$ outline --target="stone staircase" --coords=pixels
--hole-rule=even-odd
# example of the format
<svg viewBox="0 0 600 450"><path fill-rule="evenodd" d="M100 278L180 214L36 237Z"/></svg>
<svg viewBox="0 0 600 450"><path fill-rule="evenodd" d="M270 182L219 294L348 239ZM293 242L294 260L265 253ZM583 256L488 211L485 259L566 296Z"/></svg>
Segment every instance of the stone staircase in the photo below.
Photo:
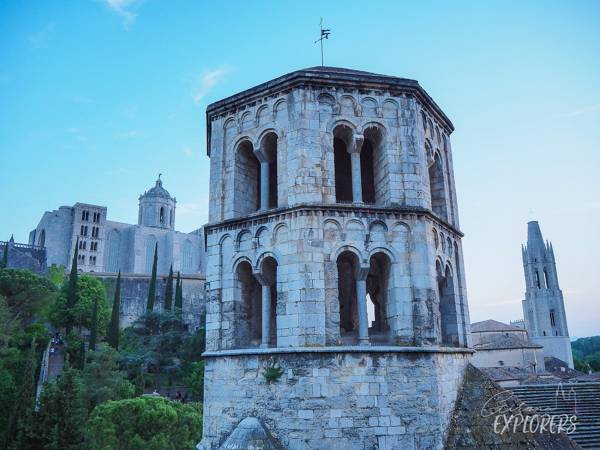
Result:
<svg viewBox="0 0 600 450"><path fill-rule="evenodd" d="M583 448L600 449L600 382L584 383L545 384L512 386L507 388L515 394L518 398L529 406L540 410L545 409L551 414L577 415L576 430L568 436Z"/></svg>

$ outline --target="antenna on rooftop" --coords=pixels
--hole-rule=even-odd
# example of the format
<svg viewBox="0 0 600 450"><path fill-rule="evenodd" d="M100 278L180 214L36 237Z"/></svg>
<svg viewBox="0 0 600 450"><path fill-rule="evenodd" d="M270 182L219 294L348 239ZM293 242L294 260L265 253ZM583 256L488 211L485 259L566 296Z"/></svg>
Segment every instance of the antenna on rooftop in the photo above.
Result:
<svg viewBox="0 0 600 450"><path fill-rule="evenodd" d="M314 43L320 42L321 56L321 66L324 66L323 45L323 40L328 39L330 34L331 34L331 30L323 28L323 19L321 16L320 21L320 38L315 41Z"/></svg>

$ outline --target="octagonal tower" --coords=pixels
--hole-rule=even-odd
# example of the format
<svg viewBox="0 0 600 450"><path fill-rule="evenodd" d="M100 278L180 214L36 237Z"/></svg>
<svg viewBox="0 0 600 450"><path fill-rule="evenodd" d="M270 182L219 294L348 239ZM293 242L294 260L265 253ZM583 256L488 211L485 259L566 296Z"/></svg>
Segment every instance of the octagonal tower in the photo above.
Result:
<svg viewBox="0 0 600 450"><path fill-rule="evenodd" d="M205 392L203 438L199 448L217 449L246 417L256 418L286 448L441 448L468 356L468 311L450 141L453 124L416 81L339 68L319 67L293 72L210 105L207 109L208 151L211 160L209 224L205 227L207 246L207 300ZM281 377L269 383L264 376L266 368L275 363L283 369Z"/></svg>

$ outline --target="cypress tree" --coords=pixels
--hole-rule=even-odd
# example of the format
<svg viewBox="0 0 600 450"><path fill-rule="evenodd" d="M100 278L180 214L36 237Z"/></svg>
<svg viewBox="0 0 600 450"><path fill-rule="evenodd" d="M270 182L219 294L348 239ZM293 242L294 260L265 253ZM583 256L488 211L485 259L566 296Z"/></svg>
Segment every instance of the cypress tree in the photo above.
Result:
<svg viewBox="0 0 600 450"><path fill-rule="evenodd" d="M0 263L0 269L9 267L8 266L8 242L7 242L4 247L2 260Z"/></svg>
<svg viewBox="0 0 600 450"><path fill-rule="evenodd" d="M164 308L166 310L170 310L172 309L173 299L173 272L172 265L171 263L170 270L165 289L165 293Z"/></svg>
<svg viewBox="0 0 600 450"><path fill-rule="evenodd" d="M147 302L147 312L152 312L154 307L156 296L156 288L157 266L157 242L155 246L151 278L150 283Z"/></svg>
<svg viewBox="0 0 600 450"><path fill-rule="evenodd" d="M96 351L97 332L98 312L98 299L95 295L92 313L92 321L90 333L89 348L90 351Z"/></svg>
<svg viewBox="0 0 600 450"><path fill-rule="evenodd" d="M78 259L78 244L79 240L77 237L75 248L75 250L72 261L71 271L69 275L69 281L67 289L67 296L66 300L67 310L67 317L66 332L67 336L71 331L73 326L72 310L78 301L77 283L78 277L77 261Z"/></svg>
<svg viewBox="0 0 600 450"><path fill-rule="evenodd" d="M176 286L175 303L175 307L178 312L181 312L182 308L182 283L179 271L178 273Z"/></svg>
<svg viewBox="0 0 600 450"><path fill-rule="evenodd" d="M116 350L118 350L119 344L119 331L120 309L120 292L121 276L119 271L117 279L112 309L111 320L109 324L109 328L107 334L107 338L108 344Z"/></svg>

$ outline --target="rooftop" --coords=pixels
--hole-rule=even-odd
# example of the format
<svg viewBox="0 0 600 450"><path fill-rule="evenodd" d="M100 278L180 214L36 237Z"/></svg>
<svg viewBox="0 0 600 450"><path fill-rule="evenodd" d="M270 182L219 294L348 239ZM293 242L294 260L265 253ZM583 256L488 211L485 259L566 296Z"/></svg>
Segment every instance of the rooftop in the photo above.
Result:
<svg viewBox="0 0 600 450"><path fill-rule="evenodd" d="M526 330L522 328L515 326L503 323L492 319L488 319L488 320L477 322L471 324L471 332L493 332L512 331L516 331L525 332Z"/></svg>

